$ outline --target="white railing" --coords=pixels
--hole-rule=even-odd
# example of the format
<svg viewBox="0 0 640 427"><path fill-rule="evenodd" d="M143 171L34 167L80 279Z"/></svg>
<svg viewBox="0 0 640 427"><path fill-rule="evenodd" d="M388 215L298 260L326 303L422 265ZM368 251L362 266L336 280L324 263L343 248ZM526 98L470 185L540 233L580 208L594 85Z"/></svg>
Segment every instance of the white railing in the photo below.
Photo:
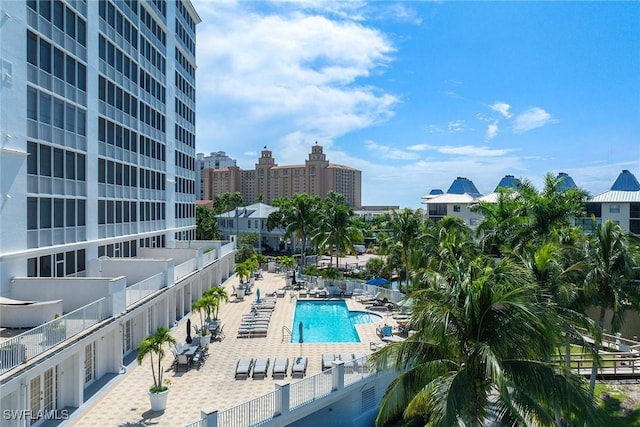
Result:
<svg viewBox="0 0 640 427"><path fill-rule="evenodd" d="M344 382L345 387L363 380L369 376L375 373L375 369L368 364L368 356L366 355L362 357L354 360L354 367L353 372L345 373Z"/></svg>
<svg viewBox="0 0 640 427"><path fill-rule="evenodd" d="M270 421L279 414L280 400L281 394L280 390L276 390L267 394L228 409L218 414L218 425L232 427L247 427L260 425Z"/></svg>
<svg viewBox="0 0 640 427"><path fill-rule="evenodd" d="M338 279L322 279L323 286L326 288L334 287L341 290L345 284L346 285L346 289L352 291L359 290L361 294L372 295L370 296L377 295L381 299L387 298L390 301L396 303L406 296L398 291L373 285L368 285L362 281ZM303 276L303 279L308 283L312 284L311 286L317 287L318 278L314 276Z"/></svg>
<svg viewBox="0 0 640 427"><path fill-rule="evenodd" d="M233 242L231 242L226 244L221 247L221 254L220 256L221 258L235 250L235 243Z"/></svg>
<svg viewBox="0 0 640 427"><path fill-rule="evenodd" d="M290 385L290 410L293 410L320 398L326 396L332 392L333 388L333 368L312 376Z"/></svg>
<svg viewBox="0 0 640 427"><path fill-rule="evenodd" d="M215 411L188 425L185 427L193 427L201 425L212 427L222 426L227 427L246 427L272 423L278 417L286 417L290 413L312 403L320 400L340 390L363 381L377 372L375 366L367 364L368 355L354 360L354 371L345 372L343 364L290 384L286 384L274 391L262 396L220 412Z"/></svg>
<svg viewBox="0 0 640 427"><path fill-rule="evenodd" d="M126 306L128 307L133 304L165 286L164 277L164 273L161 272L126 288Z"/></svg>
<svg viewBox="0 0 640 427"><path fill-rule="evenodd" d="M190 273L196 271L197 267L197 259L191 259L181 264L174 267L174 279L176 282L181 278L186 276Z"/></svg>
<svg viewBox="0 0 640 427"><path fill-rule="evenodd" d="M106 297L101 299L48 322L5 341L0 344L0 373L3 373L41 354L52 347L106 319L111 315L109 302Z"/></svg>
<svg viewBox="0 0 640 427"><path fill-rule="evenodd" d="M205 252L203 252L202 256L203 266L205 266L209 264L217 259L217 253L216 249L210 249L209 251Z"/></svg>

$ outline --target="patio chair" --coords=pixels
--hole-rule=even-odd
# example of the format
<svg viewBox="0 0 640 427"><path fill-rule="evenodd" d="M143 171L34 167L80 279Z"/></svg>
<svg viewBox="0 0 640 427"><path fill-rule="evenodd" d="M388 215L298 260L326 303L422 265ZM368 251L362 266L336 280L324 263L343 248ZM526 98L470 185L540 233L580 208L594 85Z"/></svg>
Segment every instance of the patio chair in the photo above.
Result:
<svg viewBox="0 0 640 427"><path fill-rule="evenodd" d="M251 372L252 367L254 362L253 358L240 358L237 363L235 373L235 380L243 379L247 379Z"/></svg>
<svg viewBox="0 0 640 427"><path fill-rule="evenodd" d="M252 378L255 380L258 379L263 379L266 377L269 366L270 360L269 358L257 358L254 365Z"/></svg>
<svg viewBox="0 0 640 427"><path fill-rule="evenodd" d="M171 348L170 350L174 357L172 362L172 366L177 364L178 356L178 352L175 348Z"/></svg>
<svg viewBox="0 0 640 427"><path fill-rule="evenodd" d="M355 366L353 353L342 353L339 355L339 359L344 362L344 368L346 373L352 373L354 370Z"/></svg>
<svg viewBox="0 0 640 427"><path fill-rule="evenodd" d="M292 378L303 378L306 374L307 366L308 362L308 358L303 356L295 357L294 361L291 374Z"/></svg>
<svg viewBox="0 0 640 427"><path fill-rule="evenodd" d="M188 356L185 354L178 354L177 358L176 371L179 371L181 366L184 366L186 371L190 368L190 362Z"/></svg>
<svg viewBox="0 0 640 427"><path fill-rule="evenodd" d="M353 354L354 360L354 370L361 373L370 371L369 370L367 364L368 356L364 353L355 353Z"/></svg>
<svg viewBox="0 0 640 427"><path fill-rule="evenodd" d="M322 371L324 371L333 368L333 361L336 360L335 354L331 353L332 354L324 353L322 355Z"/></svg>
<svg viewBox="0 0 640 427"><path fill-rule="evenodd" d="M287 372L289 363L289 359L284 357L279 357L274 360L272 371L272 375L274 379L283 379L287 376Z"/></svg>

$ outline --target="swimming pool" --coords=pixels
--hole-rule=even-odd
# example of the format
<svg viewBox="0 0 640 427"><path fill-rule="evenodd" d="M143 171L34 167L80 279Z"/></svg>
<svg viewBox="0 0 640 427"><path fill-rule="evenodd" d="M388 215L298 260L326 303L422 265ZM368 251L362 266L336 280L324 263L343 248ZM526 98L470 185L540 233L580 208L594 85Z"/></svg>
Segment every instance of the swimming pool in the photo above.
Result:
<svg viewBox="0 0 640 427"><path fill-rule="evenodd" d="M304 343L345 342L360 342L358 334L354 325L358 324L373 323L381 321L382 317L375 314L359 311L349 311L344 301L297 301L293 323L291 328L292 334L292 343L300 343L300 321L303 325L302 338Z"/></svg>

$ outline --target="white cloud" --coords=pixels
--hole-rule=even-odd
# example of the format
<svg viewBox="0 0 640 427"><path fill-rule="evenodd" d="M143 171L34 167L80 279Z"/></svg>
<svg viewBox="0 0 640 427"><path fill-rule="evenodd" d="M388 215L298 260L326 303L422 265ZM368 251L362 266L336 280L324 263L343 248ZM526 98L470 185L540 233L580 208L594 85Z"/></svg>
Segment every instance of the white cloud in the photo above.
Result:
<svg viewBox="0 0 640 427"><path fill-rule="evenodd" d="M414 151L424 151L433 150L437 148L435 146L427 144L416 144L408 147L407 146L407 150Z"/></svg>
<svg viewBox="0 0 640 427"><path fill-rule="evenodd" d="M493 111L497 112L503 116L504 118L509 119L513 116L512 115L509 111L509 110L511 106L509 104L501 102L497 102L490 106L490 107Z"/></svg>
<svg viewBox="0 0 640 427"><path fill-rule="evenodd" d="M425 131L428 133L443 133L444 131L442 128L437 125L433 124L430 124L425 126Z"/></svg>
<svg viewBox="0 0 640 427"><path fill-rule="evenodd" d="M419 158L416 153L404 151L396 148L385 145L380 145L370 140L365 141L365 145L369 151L373 151L379 154L382 158L386 159L401 160L411 160Z"/></svg>
<svg viewBox="0 0 640 427"><path fill-rule="evenodd" d="M523 133L536 128L541 127L549 123L554 123L558 121L554 119L553 120L550 114L543 109L538 107L532 107L515 117L513 129L515 133Z"/></svg>
<svg viewBox="0 0 640 427"><path fill-rule="evenodd" d="M491 149L485 146L476 146L469 145L465 146L443 146L438 148L437 151L443 154L462 155L466 156L479 157L496 157L503 156L512 152L516 150L510 149Z"/></svg>
<svg viewBox="0 0 640 427"><path fill-rule="evenodd" d="M449 132L461 132L465 130L465 121L463 120L455 120L453 121L449 121L447 125L447 128Z"/></svg>
<svg viewBox="0 0 640 427"><path fill-rule="evenodd" d="M444 96L454 99L463 99L463 97L454 91L450 90L445 90L443 93Z"/></svg>
<svg viewBox="0 0 640 427"><path fill-rule="evenodd" d="M316 140L331 141L347 133L386 121L394 115L394 107L400 100L394 95L367 84L366 79L382 72L393 59L394 46L383 32L350 19L348 14L338 19L330 19L347 10L357 10L362 4L340 6L337 2L326 16L317 14L317 9L326 8L325 2L311 1L287 5L276 2L198 2L195 6L204 21L198 26L197 56L198 60L198 114L197 129L199 150L254 151L268 142L275 149L293 153L299 151L294 145L300 141L311 143ZM244 162L247 167L254 163L254 158L240 159L239 165Z"/></svg>
<svg viewBox="0 0 640 427"><path fill-rule="evenodd" d="M493 121L495 122L489 124L485 133L485 140L488 141L496 137L499 131L498 122L498 120Z"/></svg>

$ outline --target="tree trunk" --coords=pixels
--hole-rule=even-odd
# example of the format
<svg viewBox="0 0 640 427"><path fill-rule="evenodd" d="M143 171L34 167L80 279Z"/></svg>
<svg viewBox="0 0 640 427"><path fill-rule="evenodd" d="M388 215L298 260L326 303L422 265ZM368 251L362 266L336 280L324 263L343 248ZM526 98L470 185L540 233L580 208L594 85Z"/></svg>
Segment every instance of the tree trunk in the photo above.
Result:
<svg viewBox="0 0 640 427"><path fill-rule="evenodd" d="M596 341L596 337L594 337L594 348L595 354L592 367L590 379L590 389L592 397L594 396L596 379L597 373L597 367L596 363L599 356L599 349L600 343ZM600 311L600 315L598 325L600 334L602 334L604 327L605 312L605 308L601 307Z"/></svg>

